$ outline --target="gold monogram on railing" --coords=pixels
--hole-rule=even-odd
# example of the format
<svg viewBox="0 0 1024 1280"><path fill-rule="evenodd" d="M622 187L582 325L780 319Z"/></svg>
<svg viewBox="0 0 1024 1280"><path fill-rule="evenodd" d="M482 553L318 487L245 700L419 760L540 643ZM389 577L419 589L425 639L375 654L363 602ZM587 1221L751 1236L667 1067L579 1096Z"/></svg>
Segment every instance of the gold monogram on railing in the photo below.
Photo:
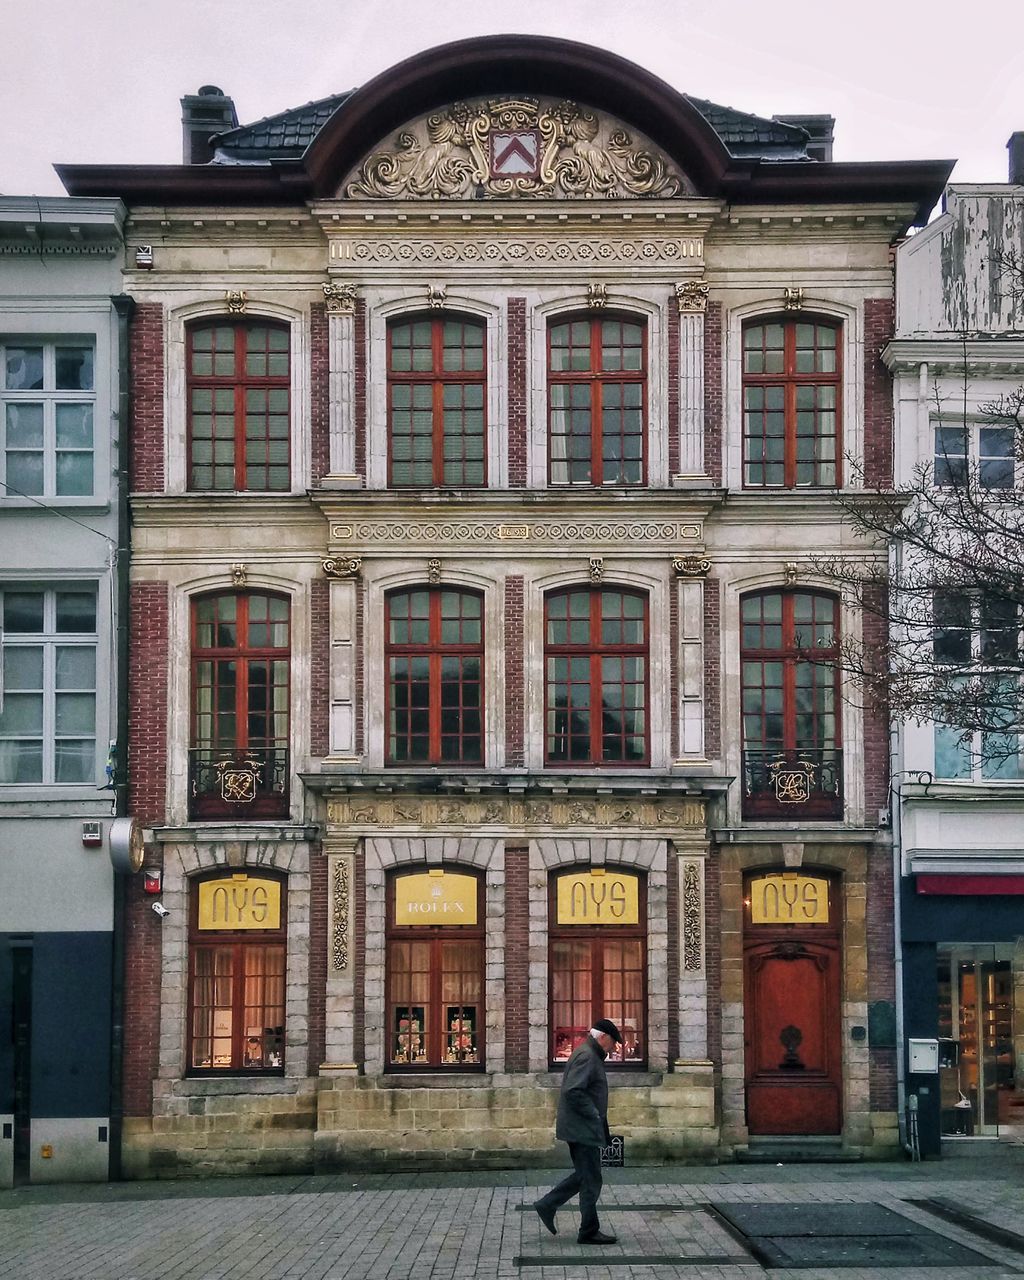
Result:
<svg viewBox="0 0 1024 1280"><path fill-rule="evenodd" d="M783 757L768 762L766 767L771 778L777 801L782 804L806 803L810 798L816 779L816 764L808 760L787 761Z"/></svg>
<svg viewBox="0 0 1024 1280"><path fill-rule="evenodd" d="M495 101L458 102L396 134L390 148L372 154L342 190L350 199L414 199L553 196L572 198L673 197L684 191L686 183L655 150L635 145L631 134L575 102L520 98Z"/></svg>
<svg viewBox="0 0 1024 1280"><path fill-rule="evenodd" d="M262 775L262 764L251 756L239 762L227 760L216 762L215 767L218 777L221 798L225 801L236 803L251 803L255 800L257 787Z"/></svg>

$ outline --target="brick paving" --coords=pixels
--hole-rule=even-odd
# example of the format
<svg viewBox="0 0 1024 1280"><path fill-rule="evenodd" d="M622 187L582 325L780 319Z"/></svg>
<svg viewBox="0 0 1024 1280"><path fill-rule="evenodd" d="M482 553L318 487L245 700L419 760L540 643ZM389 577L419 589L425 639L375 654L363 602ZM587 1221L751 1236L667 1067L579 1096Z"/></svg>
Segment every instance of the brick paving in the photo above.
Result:
<svg viewBox="0 0 1024 1280"><path fill-rule="evenodd" d="M602 1201L602 1225L617 1232L620 1243L600 1251L575 1244L578 1215L572 1207L559 1212L557 1238L544 1231L529 1205L553 1180L553 1171L395 1175L344 1175L30 1187L0 1193L0 1277L15 1280L532 1280L676 1280L964 1280L1024 1275L1024 1150L985 1158L950 1159L917 1165L740 1166L632 1169L609 1172ZM878 1204L991 1260L990 1264L970 1266L764 1268L713 1207L734 1204ZM1019 1251L985 1239L928 1211L938 1200L1021 1237Z"/></svg>

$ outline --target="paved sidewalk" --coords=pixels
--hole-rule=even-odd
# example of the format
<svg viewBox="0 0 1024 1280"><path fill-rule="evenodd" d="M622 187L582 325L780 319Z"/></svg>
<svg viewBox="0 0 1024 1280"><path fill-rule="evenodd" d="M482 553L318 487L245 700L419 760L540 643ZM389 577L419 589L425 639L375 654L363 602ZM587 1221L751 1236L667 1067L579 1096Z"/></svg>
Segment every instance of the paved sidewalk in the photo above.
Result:
<svg viewBox="0 0 1024 1280"><path fill-rule="evenodd" d="M584 1277L648 1280L956 1280L1024 1275L1024 1151L917 1164L683 1167L607 1171L601 1223L619 1235L618 1245L601 1250L575 1244L578 1215L571 1207L559 1213L557 1238L544 1231L529 1205L554 1179L554 1170L494 1173L290 1177L24 1188L0 1193L0 1278L15 1280L477 1280L576 1280ZM931 1240L939 1250L969 1249L967 1265L858 1265L858 1241L838 1241L844 1266L771 1266L731 1221L754 1220L767 1214L774 1221L878 1220L917 1264L920 1244ZM795 1242L801 1249L824 1247L813 1236Z"/></svg>

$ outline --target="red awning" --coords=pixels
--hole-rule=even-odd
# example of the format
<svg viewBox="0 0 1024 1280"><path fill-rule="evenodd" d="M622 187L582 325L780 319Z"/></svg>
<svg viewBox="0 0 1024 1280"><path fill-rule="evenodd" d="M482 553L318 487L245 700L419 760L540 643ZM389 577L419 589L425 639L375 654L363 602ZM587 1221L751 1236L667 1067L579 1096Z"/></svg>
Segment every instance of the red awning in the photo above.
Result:
<svg viewBox="0 0 1024 1280"><path fill-rule="evenodd" d="M1024 875L998 874L917 874L916 879L916 890L919 895L1000 895L1024 895Z"/></svg>

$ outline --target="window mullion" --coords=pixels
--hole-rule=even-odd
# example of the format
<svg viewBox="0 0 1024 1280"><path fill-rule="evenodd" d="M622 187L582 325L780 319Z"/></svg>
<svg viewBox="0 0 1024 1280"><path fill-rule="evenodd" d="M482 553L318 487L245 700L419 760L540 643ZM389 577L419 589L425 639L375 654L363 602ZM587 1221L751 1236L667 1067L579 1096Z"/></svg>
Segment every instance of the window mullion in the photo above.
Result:
<svg viewBox="0 0 1024 1280"><path fill-rule="evenodd" d="M432 473L435 486L442 487L444 483L444 383L436 371L433 382L432 407Z"/></svg>

